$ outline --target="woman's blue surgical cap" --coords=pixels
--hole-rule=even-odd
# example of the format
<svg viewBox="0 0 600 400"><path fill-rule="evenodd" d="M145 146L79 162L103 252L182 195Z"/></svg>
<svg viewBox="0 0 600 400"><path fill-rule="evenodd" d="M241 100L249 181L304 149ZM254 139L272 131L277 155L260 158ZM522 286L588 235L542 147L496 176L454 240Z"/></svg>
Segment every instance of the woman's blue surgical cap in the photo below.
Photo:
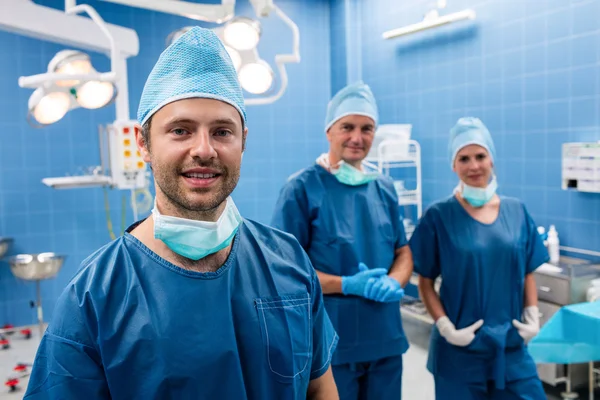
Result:
<svg viewBox="0 0 600 400"><path fill-rule="evenodd" d="M143 90L138 111L138 121L143 125L156 112L165 105L178 100L192 98L208 98L222 101L231 105L237 109L241 116L244 126L246 121L246 114L242 90L238 80L236 71L229 55L218 37L210 30L194 26L163 51L148 78Z"/></svg>
<svg viewBox="0 0 600 400"><path fill-rule="evenodd" d="M449 151L451 166L453 169L455 159L459 151L463 148L469 145L478 145L486 149L493 162L495 159L495 147L489 131L482 122L482 121L474 117L463 117L458 120L454 127L450 130Z"/></svg>
<svg viewBox="0 0 600 400"><path fill-rule="evenodd" d="M378 114L377 105L373 94L369 86L360 81L347 86L339 91L330 101L328 105L325 126L325 132L336 122L343 117L350 115L362 115L372 118L377 127L378 121Z"/></svg>

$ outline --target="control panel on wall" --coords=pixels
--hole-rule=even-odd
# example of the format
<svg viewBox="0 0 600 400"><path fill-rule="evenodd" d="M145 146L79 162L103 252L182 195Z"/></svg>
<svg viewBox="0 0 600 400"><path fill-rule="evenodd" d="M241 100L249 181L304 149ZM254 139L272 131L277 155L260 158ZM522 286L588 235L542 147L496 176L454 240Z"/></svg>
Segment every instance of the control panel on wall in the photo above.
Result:
<svg viewBox="0 0 600 400"><path fill-rule="evenodd" d="M562 146L562 190L575 190L583 192L589 192L600 193L600 142L596 143L564 143Z"/></svg>
<svg viewBox="0 0 600 400"><path fill-rule="evenodd" d="M146 186L146 165L142 158L137 146L135 138L137 133L142 129L136 121L116 121L109 129L110 166L113 185L121 189L138 189Z"/></svg>

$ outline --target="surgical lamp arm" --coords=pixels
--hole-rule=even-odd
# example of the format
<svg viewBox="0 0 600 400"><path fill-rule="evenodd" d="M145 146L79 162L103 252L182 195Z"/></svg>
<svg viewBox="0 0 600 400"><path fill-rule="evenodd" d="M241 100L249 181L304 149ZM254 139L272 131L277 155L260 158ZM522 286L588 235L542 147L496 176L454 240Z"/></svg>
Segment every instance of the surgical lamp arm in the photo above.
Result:
<svg viewBox="0 0 600 400"><path fill-rule="evenodd" d="M55 82L65 80L91 80L103 82L115 82L117 74L113 72L107 73L85 74L47 73L34 75L26 77L19 77L18 82L19 86L23 88L36 88L44 83Z"/></svg>
<svg viewBox="0 0 600 400"><path fill-rule="evenodd" d="M257 16L265 17L269 15L271 11L275 8L275 5L273 4L273 0L250 0L251 5L252 5Z"/></svg>
<svg viewBox="0 0 600 400"><path fill-rule="evenodd" d="M90 74L84 75L48 73L19 78L19 87L37 88L40 84L47 82L56 82L61 80L86 79L93 79L99 81L107 81L114 82L116 79L116 62L118 54L118 48L111 33L108 29L105 22L99 14L91 7L87 5L79 5L66 10L66 14L76 14L82 12L86 12L107 38L110 45L111 73L95 74ZM66 5L70 4L67 1Z"/></svg>
<svg viewBox="0 0 600 400"><path fill-rule="evenodd" d="M296 24L278 7L274 5L274 9L276 13L286 25L288 25L292 31L293 39L292 54L277 55L275 60L279 60L282 62L296 62L296 63L300 61L300 53L299 49L300 45L300 37L299 30Z"/></svg>
<svg viewBox="0 0 600 400"><path fill-rule="evenodd" d="M66 14L77 14L82 12L86 12L90 17L99 27L102 32L108 38L110 45L111 71L114 72L116 71L116 62L118 55L118 49L113 37L109 31L104 20L100 16L93 8L87 5L79 5L65 10Z"/></svg>
<svg viewBox="0 0 600 400"><path fill-rule="evenodd" d="M19 77L19 87L37 88L40 84L48 82L55 82L63 80L67 80L80 79L80 80L91 79L99 81L107 81L114 82L116 79L116 62L118 54L118 49L113 37L107 27L105 22L93 8L87 5L79 5L67 9L66 14L76 14L82 12L86 12L107 38L110 44L111 73L81 75L69 74L58 74L53 72L25 77ZM70 4L67 1L66 5Z"/></svg>
<svg viewBox="0 0 600 400"><path fill-rule="evenodd" d="M223 23L234 17L235 0L222 0L221 4L201 4L178 0L174 1L154 0L104 0L102 1L151 10L180 16L192 19L216 23Z"/></svg>
<svg viewBox="0 0 600 400"><path fill-rule="evenodd" d="M261 105L270 104L281 98L287 87L288 81L287 72L284 63L300 63L300 53L299 49L300 45L300 36L298 27L280 8L274 5L274 9L277 15L281 18L284 23L289 26L292 31L293 39L293 46L291 54L281 54L275 56L275 61L277 65L280 76L281 82L279 90L275 95L262 98L245 99L245 105Z"/></svg>
<svg viewBox="0 0 600 400"><path fill-rule="evenodd" d="M79 5L66 10L66 14L74 14L82 12L86 12L90 17L99 27L104 34L108 39L110 44L111 72L113 80L117 88L116 111L116 119L124 121L129 119L129 104L128 91L127 70L126 59L123 57L119 58L119 48L112 35L108 29L105 22L93 8L87 5Z"/></svg>

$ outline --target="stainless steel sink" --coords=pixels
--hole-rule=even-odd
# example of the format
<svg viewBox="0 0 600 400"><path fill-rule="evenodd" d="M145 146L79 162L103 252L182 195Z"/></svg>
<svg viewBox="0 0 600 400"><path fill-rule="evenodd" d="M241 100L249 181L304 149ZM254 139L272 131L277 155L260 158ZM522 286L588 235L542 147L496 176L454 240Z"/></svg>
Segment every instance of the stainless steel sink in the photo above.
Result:
<svg viewBox="0 0 600 400"><path fill-rule="evenodd" d="M14 276L26 280L40 280L52 278L58 273L64 262L65 256L49 252L48 253L32 254L19 254L8 258L7 261L9 262L11 270Z"/></svg>
<svg viewBox="0 0 600 400"><path fill-rule="evenodd" d="M4 237L0 237L0 258L4 256L8 250L13 240L12 238Z"/></svg>

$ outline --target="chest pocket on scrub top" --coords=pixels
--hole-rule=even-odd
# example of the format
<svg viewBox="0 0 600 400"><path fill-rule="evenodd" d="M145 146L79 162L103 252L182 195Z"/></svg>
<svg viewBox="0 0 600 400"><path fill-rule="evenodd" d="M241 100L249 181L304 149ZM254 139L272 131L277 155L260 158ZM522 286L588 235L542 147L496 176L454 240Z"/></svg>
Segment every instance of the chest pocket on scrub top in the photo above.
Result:
<svg viewBox="0 0 600 400"><path fill-rule="evenodd" d="M285 383L291 382L310 369L311 353L311 302L309 293L296 294L273 297L256 298L255 301L262 338L268 367L278 381Z"/></svg>

